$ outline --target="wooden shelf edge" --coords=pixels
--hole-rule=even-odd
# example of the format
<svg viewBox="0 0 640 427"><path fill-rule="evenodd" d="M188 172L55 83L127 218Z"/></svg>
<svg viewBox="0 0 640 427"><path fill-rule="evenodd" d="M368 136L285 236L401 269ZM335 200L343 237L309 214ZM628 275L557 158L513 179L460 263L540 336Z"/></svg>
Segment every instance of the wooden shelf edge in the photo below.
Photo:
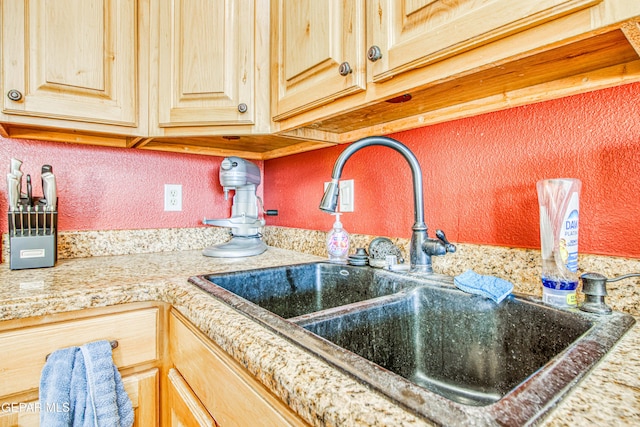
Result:
<svg viewBox="0 0 640 427"><path fill-rule="evenodd" d="M106 135L97 135L73 132L69 132L58 130L53 130L37 129L25 127L17 127L2 125L3 131L2 136L6 138L26 139L55 142L63 142L88 145L93 145L120 148L127 148L127 137Z"/></svg>
<svg viewBox="0 0 640 427"><path fill-rule="evenodd" d="M261 155L262 160L267 160L306 152L329 147L336 145L337 144L329 142L321 141L312 141L308 140L305 142L303 142L282 148L269 151Z"/></svg>
<svg viewBox="0 0 640 427"><path fill-rule="evenodd" d="M127 143L127 147L130 148L141 148L150 143L153 139L154 138L140 137L136 137L132 138L128 138Z"/></svg>
<svg viewBox="0 0 640 427"><path fill-rule="evenodd" d="M255 160L263 160L263 154L257 152L233 150L214 147L207 147L170 143L149 141L147 144L136 147L136 149L158 151L188 154L192 154L223 157L232 156L238 156L246 159Z"/></svg>
<svg viewBox="0 0 640 427"><path fill-rule="evenodd" d="M364 137L374 135L385 135L454 120L461 119L515 107L537 103L635 82L640 82L640 59L632 62L574 76L500 94L437 110L431 111L413 116L337 135L338 143L349 143Z"/></svg>
<svg viewBox="0 0 640 427"><path fill-rule="evenodd" d="M311 127L306 127L302 128L299 128L279 133L278 135L289 138L294 139L298 139L304 141L320 141L328 143L337 144L341 142L339 134L322 130L314 129Z"/></svg>

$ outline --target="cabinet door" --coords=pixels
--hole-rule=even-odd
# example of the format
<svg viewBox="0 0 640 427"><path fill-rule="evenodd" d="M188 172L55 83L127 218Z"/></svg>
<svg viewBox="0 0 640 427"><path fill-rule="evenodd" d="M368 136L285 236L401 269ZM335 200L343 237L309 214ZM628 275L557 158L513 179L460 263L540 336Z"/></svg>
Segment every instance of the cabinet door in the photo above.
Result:
<svg viewBox="0 0 640 427"><path fill-rule="evenodd" d="M129 375L122 378L125 390L131 401L134 411L134 427L156 426L158 417L158 369L153 369L145 372ZM39 400L29 399L25 400L12 398L3 398L0 402L0 426L15 427L36 427L40 425L40 412L41 408ZM64 405L51 410L64 411L68 409Z"/></svg>
<svg viewBox="0 0 640 427"><path fill-rule="evenodd" d="M135 0L58 0L54 1L33 0L29 1L2 1L2 60L3 112L7 114L121 125L133 127L137 126L137 73L136 4Z"/></svg>
<svg viewBox="0 0 640 427"><path fill-rule="evenodd" d="M274 4L275 26L271 33L276 35L275 51L273 60L276 65L274 70L277 74L276 102L274 120L284 119L298 113L327 103L339 97L360 91L365 89L366 72L364 36L364 0L276 0Z"/></svg>
<svg viewBox="0 0 640 427"><path fill-rule="evenodd" d="M368 12L368 21L371 27L370 44L379 47L383 56L372 64L374 82L384 80L399 73L443 59L548 21L600 3L602 0L465 0L458 1L439 0L373 0Z"/></svg>
<svg viewBox="0 0 640 427"><path fill-rule="evenodd" d="M134 427L158 426L159 382L159 369L150 369L152 370L125 376L122 379L125 390L131 401L134 411Z"/></svg>
<svg viewBox="0 0 640 427"><path fill-rule="evenodd" d="M234 359L173 310L169 320L169 347L170 357L175 367L187 383L189 387L219 424L225 427L238 426L306 426L307 424Z"/></svg>
<svg viewBox="0 0 640 427"><path fill-rule="evenodd" d="M217 426L216 422L206 410L177 370L171 369L168 374L168 400L170 415L169 419L171 427L185 427L190 426L213 427Z"/></svg>
<svg viewBox="0 0 640 427"><path fill-rule="evenodd" d="M253 0L165 0L153 5L158 7L158 119L158 127L219 125L228 124L253 124L256 107L254 99L254 60L255 9Z"/></svg>

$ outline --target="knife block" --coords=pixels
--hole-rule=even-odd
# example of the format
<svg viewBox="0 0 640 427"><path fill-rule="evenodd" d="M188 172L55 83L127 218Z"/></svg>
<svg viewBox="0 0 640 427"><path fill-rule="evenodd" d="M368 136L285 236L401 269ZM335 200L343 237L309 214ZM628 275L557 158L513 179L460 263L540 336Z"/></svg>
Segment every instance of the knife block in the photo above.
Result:
<svg viewBox="0 0 640 427"><path fill-rule="evenodd" d="M8 211L10 251L10 270L50 267L54 266L57 260L57 211Z"/></svg>

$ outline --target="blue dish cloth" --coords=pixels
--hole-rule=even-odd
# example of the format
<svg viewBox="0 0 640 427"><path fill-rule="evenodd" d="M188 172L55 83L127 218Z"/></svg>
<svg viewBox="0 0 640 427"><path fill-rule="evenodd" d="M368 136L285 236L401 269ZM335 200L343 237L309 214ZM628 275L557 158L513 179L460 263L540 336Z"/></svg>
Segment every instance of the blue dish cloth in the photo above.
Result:
<svg viewBox="0 0 640 427"><path fill-rule="evenodd" d="M513 290L513 284L505 280L494 276L482 275L476 273L472 270L468 270L464 273L454 277L454 282L455 286L462 290L462 291L483 296L492 299L494 302L499 303L507 297Z"/></svg>
<svg viewBox="0 0 640 427"><path fill-rule="evenodd" d="M111 344L107 341L97 341L78 347L71 347L55 351L48 358L42 371L40 383L40 425L45 426L128 427L132 426L134 419L132 404L124 388L120 374L113 362Z"/></svg>

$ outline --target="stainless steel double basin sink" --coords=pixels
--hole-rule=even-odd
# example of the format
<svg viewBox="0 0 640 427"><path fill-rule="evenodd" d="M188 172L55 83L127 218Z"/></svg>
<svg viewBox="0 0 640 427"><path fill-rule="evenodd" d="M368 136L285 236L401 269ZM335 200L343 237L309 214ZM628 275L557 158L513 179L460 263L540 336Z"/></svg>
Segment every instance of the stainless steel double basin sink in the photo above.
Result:
<svg viewBox="0 0 640 427"><path fill-rule="evenodd" d="M452 277L437 275L416 275L396 273L378 269L318 262L312 263L192 277L191 282L246 315L270 328L412 411L440 425L526 425L540 418L600 360L634 322L633 317L620 313L601 316L546 306L536 298L519 295L509 297L499 304L479 296L464 293L455 288Z"/></svg>

